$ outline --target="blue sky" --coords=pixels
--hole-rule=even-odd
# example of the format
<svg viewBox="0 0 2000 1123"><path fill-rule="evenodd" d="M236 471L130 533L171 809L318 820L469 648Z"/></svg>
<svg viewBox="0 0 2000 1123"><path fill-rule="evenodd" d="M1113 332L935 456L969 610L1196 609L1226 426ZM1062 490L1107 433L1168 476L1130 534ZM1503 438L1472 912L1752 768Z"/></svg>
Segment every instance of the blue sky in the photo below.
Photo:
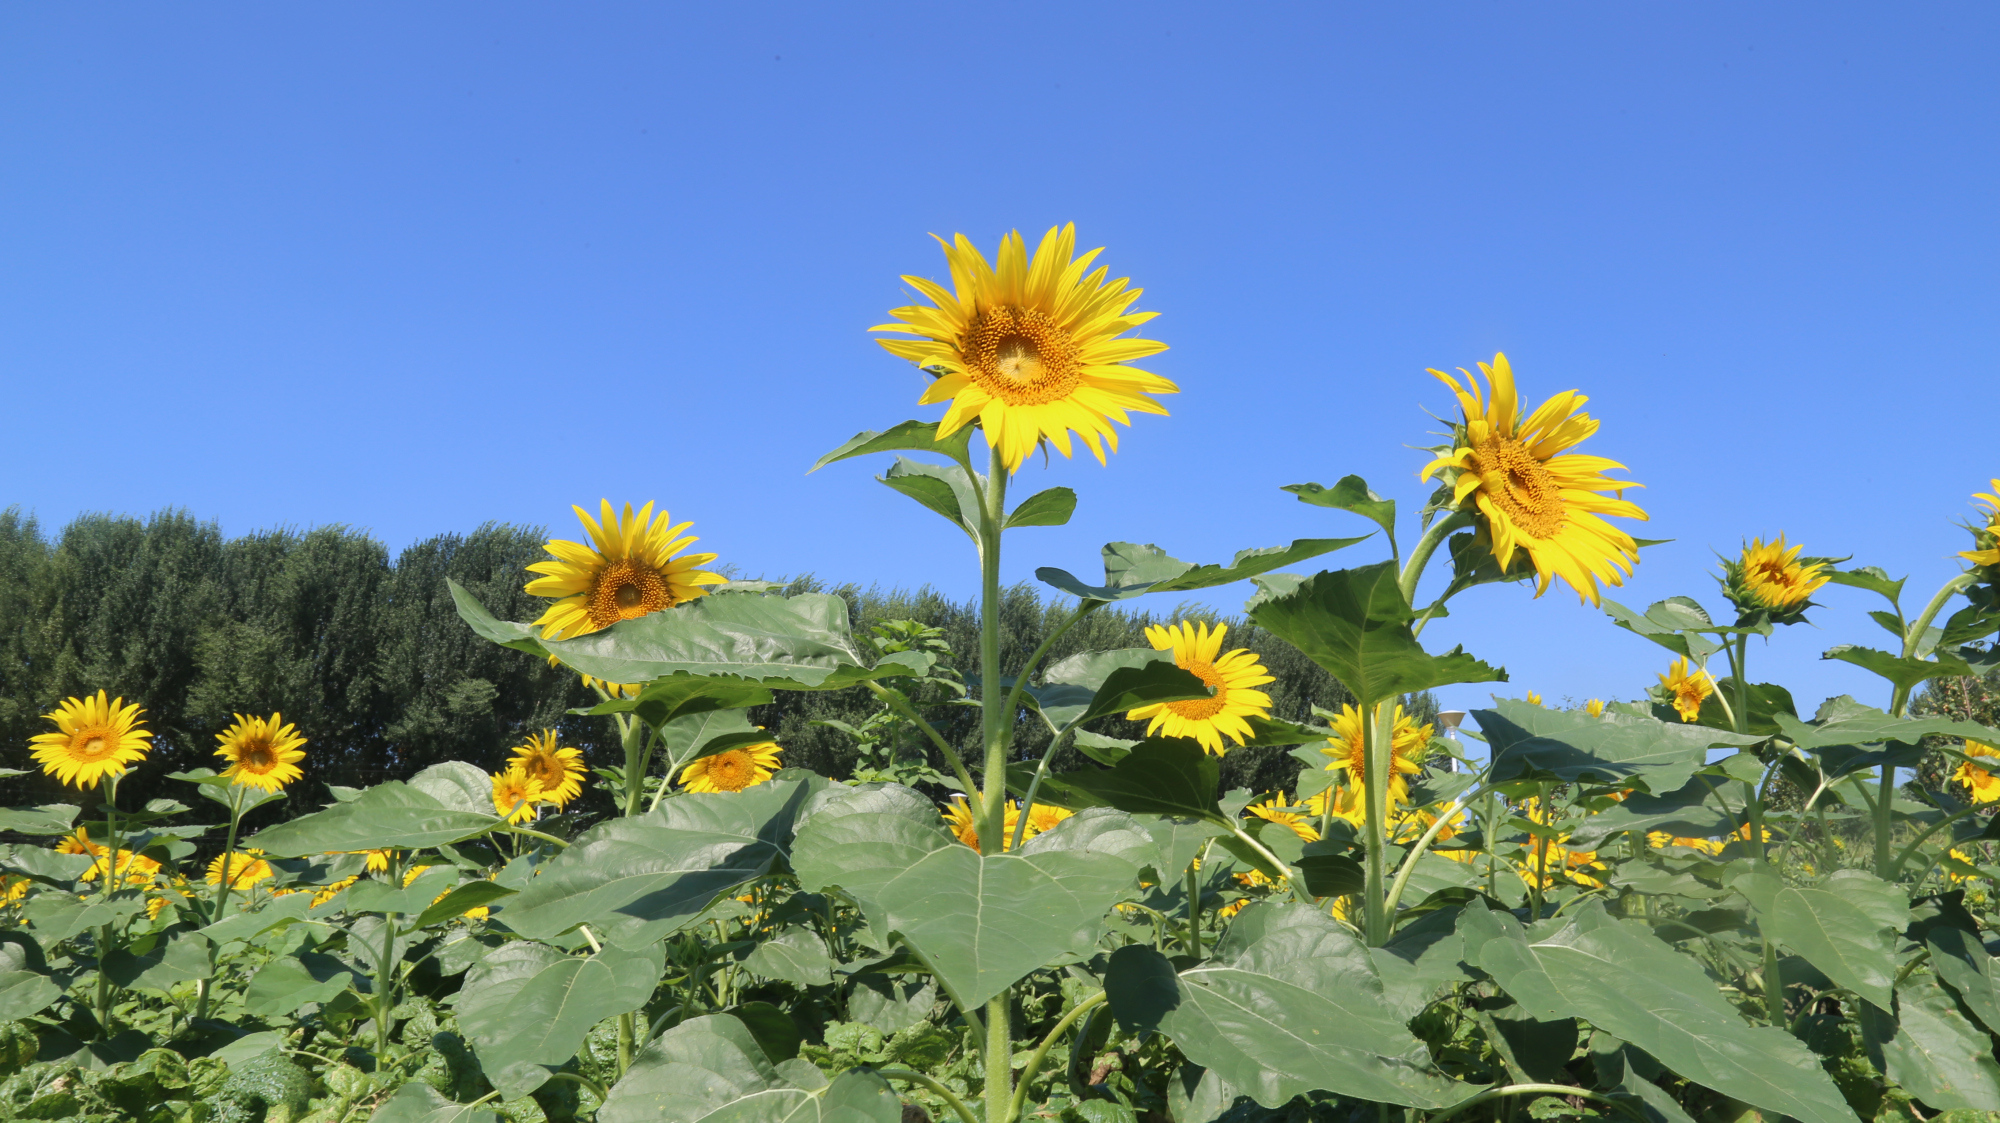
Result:
<svg viewBox="0 0 2000 1123"><path fill-rule="evenodd" d="M914 403L926 379L864 334L907 296L898 274L945 275L931 235L963 231L989 250L1003 232L1067 222L1146 292L1173 417L1140 417L1107 469L1087 459L1026 468L1016 487L1074 486L1083 500L1071 526L1011 536L1009 578L1052 564L1090 574L1103 541L1147 540L1197 562L1298 537L1357 533L1358 520L1298 504L1280 485L1358 473L1414 511L1423 446L1451 400L1423 371L1509 353L1529 397L1580 387L1604 428L1585 448L1628 464L1659 546L1617 598L1635 605L1690 591L1715 606L1712 551L1770 533L1910 576L1915 602L1953 572L1970 494L2000 472L1994 439L2000 9L1975 4L878 5L433 5L7 6L0 19L0 364L10 415L1 498L57 526L79 512L185 508L234 534L281 524L366 526L393 545L494 520L570 527L569 503L657 499L745 571L973 591L976 573L961 536L849 464L804 476L815 456L856 432L940 412ZM1425 638L1466 645L1549 698L1636 697L1666 660L1565 593L1492 586L1464 597ZM1753 655L1753 674L1789 683L1805 707L1838 692L1883 702L1876 679L1817 655L1834 642L1875 642L1866 594L1830 589L1816 621ZM1486 688L1464 687L1444 700L1479 705Z"/></svg>

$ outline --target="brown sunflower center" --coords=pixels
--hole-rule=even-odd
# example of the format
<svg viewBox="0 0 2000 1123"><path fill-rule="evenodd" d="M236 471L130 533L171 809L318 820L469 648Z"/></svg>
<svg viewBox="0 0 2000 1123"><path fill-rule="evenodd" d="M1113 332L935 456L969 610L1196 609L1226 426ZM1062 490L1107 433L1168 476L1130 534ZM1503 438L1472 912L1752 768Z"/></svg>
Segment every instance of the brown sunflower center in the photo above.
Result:
<svg viewBox="0 0 2000 1123"><path fill-rule="evenodd" d="M1168 708L1183 719L1202 720L1213 718L1222 711L1226 704L1228 693L1221 676L1209 662L1192 661L1179 666L1199 678L1211 690L1211 697L1204 699L1194 699L1168 703Z"/></svg>
<svg viewBox="0 0 2000 1123"><path fill-rule="evenodd" d="M1484 492L1512 524L1531 537L1544 540L1556 537L1566 525L1565 508L1554 474L1516 438L1495 436L1476 447L1475 454Z"/></svg>
<svg viewBox="0 0 2000 1123"><path fill-rule="evenodd" d="M267 740L255 739L245 741L239 745L236 757L237 764L245 771L255 774L262 774L271 771L278 763L276 750Z"/></svg>
<svg viewBox="0 0 2000 1123"><path fill-rule="evenodd" d="M975 315L960 345L969 365L968 373L980 387L1009 405L1040 405L1066 397L1081 383L1079 350L1071 335L1040 310L1004 306L985 309Z"/></svg>
<svg viewBox="0 0 2000 1123"><path fill-rule="evenodd" d="M538 755L527 760L525 770L531 778L545 790L552 790L560 786L564 778L564 770L561 765L552 755Z"/></svg>
<svg viewBox="0 0 2000 1123"><path fill-rule="evenodd" d="M588 613L594 628L603 628L622 620L635 618L672 607L675 602L667 582L657 570L629 559L619 559L610 563L598 576L590 595Z"/></svg>
<svg viewBox="0 0 2000 1123"><path fill-rule="evenodd" d="M749 786L754 776L756 765L749 752L742 749L730 749L709 757L705 772L706 779L718 789L734 792L742 790Z"/></svg>
<svg viewBox="0 0 2000 1123"><path fill-rule="evenodd" d="M107 727L93 726L81 729L72 734L70 748L72 756L86 764L109 758L115 753L118 742L117 734Z"/></svg>

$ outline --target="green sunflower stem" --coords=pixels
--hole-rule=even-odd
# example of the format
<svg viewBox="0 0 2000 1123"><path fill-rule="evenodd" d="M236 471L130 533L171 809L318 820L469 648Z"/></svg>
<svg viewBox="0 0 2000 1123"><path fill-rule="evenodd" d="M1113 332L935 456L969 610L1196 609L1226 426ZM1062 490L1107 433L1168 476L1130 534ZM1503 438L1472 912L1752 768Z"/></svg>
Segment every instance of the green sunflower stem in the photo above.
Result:
<svg viewBox="0 0 2000 1123"><path fill-rule="evenodd" d="M1430 559L1437 549L1453 531L1472 525L1473 517L1470 512L1460 510L1434 522L1425 532L1411 552L1400 574L1399 585L1406 602L1414 605L1417 586Z"/></svg>
<svg viewBox="0 0 2000 1123"><path fill-rule="evenodd" d="M112 948L114 928L106 923L98 930L96 1003L100 1037L108 1041L112 1034L113 988L105 967ZM106 828L103 893L108 898L116 894L119 876L117 857L121 842L117 831L116 816L117 788L121 772L111 772L104 780L106 791Z"/></svg>
<svg viewBox="0 0 2000 1123"><path fill-rule="evenodd" d="M375 1052L378 1062L387 1057L390 1029L391 1012L394 1008L395 966L393 959L397 912L382 913L383 925L382 945L377 962L374 989ZM402 873L400 860L395 852L391 851L388 856L387 870L391 886L400 884Z"/></svg>
<svg viewBox="0 0 2000 1123"><path fill-rule="evenodd" d="M1004 518L1007 469L996 440L993 444L980 515L981 604L980 665L983 740L985 763L979 833L982 854L1000 853L1007 791L1006 766L1013 714L1005 712L1000 649L1000 547Z"/></svg>
<svg viewBox="0 0 2000 1123"><path fill-rule="evenodd" d="M1388 823L1388 788L1396 699L1391 698L1361 710L1364 763L1364 816L1366 827L1366 856L1364 894L1364 939L1371 946L1379 946L1387 940L1389 928L1385 882L1385 865Z"/></svg>
<svg viewBox="0 0 2000 1123"><path fill-rule="evenodd" d="M1894 766L1886 763L1881 768L1878 796L1873 812L1874 856L1877 876L1886 880L1894 878L1895 861L1893 851L1893 800L1896 789ZM1902 657L1913 658L1934 619L1950 598L1977 582L1974 574L1962 573L1942 584L1921 613L1906 629ZM1895 717L1904 717L1911 689L1899 686L1893 689L1889 713Z"/></svg>
<svg viewBox="0 0 2000 1123"><path fill-rule="evenodd" d="M624 815L631 816L639 815L642 798L645 766L644 740L646 732L645 724L634 717L620 717L619 722L625 761L625 785Z"/></svg>
<svg viewBox="0 0 2000 1123"><path fill-rule="evenodd" d="M222 918L234 879L230 856L234 851L242 814L243 788L236 784L231 790L230 819L222 861L222 866L216 896L209 914L209 923L215 923ZM202 980L194 1019L199 1020L206 1017L210 998L209 980ZM213 977L218 950L211 940L209 952L210 973Z"/></svg>

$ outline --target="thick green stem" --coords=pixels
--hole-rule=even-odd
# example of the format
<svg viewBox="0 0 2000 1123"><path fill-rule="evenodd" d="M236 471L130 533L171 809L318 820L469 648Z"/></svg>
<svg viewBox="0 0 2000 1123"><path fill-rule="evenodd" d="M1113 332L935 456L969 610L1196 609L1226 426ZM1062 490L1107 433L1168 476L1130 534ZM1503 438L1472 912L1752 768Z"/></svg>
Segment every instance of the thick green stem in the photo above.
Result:
<svg viewBox="0 0 2000 1123"><path fill-rule="evenodd" d="M921 1085L947 1102L963 1123L981 1123L961 1099L947 1087L928 1075L909 1070L895 1069L877 1069L876 1074L886 1079L903 1080Z"/></svg>
<svg viewBox="0 0 2000 1123"><path fill-rule="evenodd" d="M988 1001L986 1025L987 1032L985 1085L986 1123L1012 1123L1013 1093L1012 1079L1011 988Z"/></svg>
<svg viewBox="0 0 2000 1123"><path fill-rule="evenodd" d="M103 861L103 893L107 899L116 895L122 881L122 872L119 868L118 856L122 843L116 824L117 786L122 773L113 772L104 781L106 792L106 851ZM108 1040L112 1034L113 989L105 966L113 944L113 927L108 923L100 927L98 935L97 1011L101 1038Z"/></svg>
<svg viewBox="0 0 2000 1123"><path fill-rule="evenodd" d="M633 715L614 715L619 723L624 759L625 781L626 785L623 812L627 817L640 814L645 767L644 752L644 740L647 730L645 723Z"/></svg>
<svg viewBox="0 0 2000 1123"><path fill-rule="evenodd" d="M376 1055L378 1062L387 1057L390 1030L391 1012L395 1006L395 971L394 952L397 912L389 912L382 915L383 925L382 944L376 967L374 1006L376 1038ZM387 871L391 886L400 884L402 875L401 864L397 853L390 851Z"/></svg>
<svg viewBox="0 0 2000 1123"><path fill-rule="evenodd" d="M1197 957L1201 956L1200 923L1200 896L1199 873L1192 861L1185 872L1184 885L1186 897L1186 912L1187 932L1185 946L1189 953Z"/></svg>
<svg viewBox="0 0 2000 1123"><path fill-rule="evenodd" d="M1894 766L1885 762L1881 767L1878 798L1873 809L1874 853L1877 876L1889 881L1895 876L1892 852L1893 798L1896 790ZM1906 628L1902 658L1914 658L1932 621L1951 597L1973 584L1975 579L1971 573L1961 573L1940 587L1917 618ZM1898 686L1893 689L1889 713L1895 717L1904 717L1911 688Z"/></svg>
<svg viewBox="0 0 2000 1123"><path fill-rule="evenodd" d="M1364 939L1369 946L1378 946L1387 941L1389 927L1386 914L1385 869L1388 822L1388 776L1391 760L1395 699L1391 698L1362 709L1364 764L1363 807L1365 828Z"/></svg>
<svg viewBox="0 0 2000 1123"><path fill-rule="evenodd" d="M1386 895L1384 907L1391 920L1390 927L1393 932L1395 911L1401 896L1417 862L1439 835L1450 825L1450 821L1467 807L1473 798L1484 793L1486 789L1482 786L1469 789L1439 814L1406 854Z"/></svg>
<svg viewBox="0 0 2000 1123"><path fill-rule="evenodd" d="M1432 555L1453 531L1471 525L1473 518L1469 512L1455 511L1431 525L1413 549L1400 574L1399 585L1406 602L1414 605L1417 586Z"/></svg>
<svg viewBox="0 0 2000 1123"><path fill-rule="evenodd" d="M1018 1119L1025 1107L1031 1085L1052 1046L1080 1017L1107 1001L1107 992L1100 991L1082 1001L1058 1022L1027 1059L1012 1099L1010 1115Z"/></svg>
<svg viewBox="0 0 2000 1123"><path fill-rule="evenodd" d="M983 738L985 769L979 832L982 854L1000 853L1003 846L1004 809L1007 798L1006 768L1013 713L1004 709L1004 690L1000 651L1000 546L1004 518L1007 469L996 442L993 447L980 516L981 605L980 664ZM995 1118L988 1123L1005 1123Z"/></svg>
<svg viewBox="0 0 2000 1123"><path fill-rule="evenodd" d="M243 788L239 785L232 788L231 815L224 852L222 875L219 880L216 897L209 915L209 923L214 923L222 919L234 878L231 860L239 830L242 808ZM195 1019L206 1018L210 997L209 980L204 979L200 987ZM213 977L218 949L211 941L209 949L209 962L211 978Z"/></svg>

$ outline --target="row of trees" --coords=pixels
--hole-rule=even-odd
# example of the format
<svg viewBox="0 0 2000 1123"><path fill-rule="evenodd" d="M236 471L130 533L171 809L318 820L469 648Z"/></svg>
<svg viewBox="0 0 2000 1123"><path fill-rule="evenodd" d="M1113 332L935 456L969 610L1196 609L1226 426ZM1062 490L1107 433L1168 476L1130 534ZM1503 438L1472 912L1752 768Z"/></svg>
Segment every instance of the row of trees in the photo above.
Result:
<svg viewBox="0 0 2000 1123"><path fill-rule="evenodd" d="M490 524L472 532L427 538L395 554L366 533L339 526L262 531L233 539L180 511L164 511L148 519L87 514L48 537L32 517L0 511L0 747L0 765L28 769L27 738L48 728L41 716L63 697L103 689L144 705L156 748L126 791L168 795L177 784L154 782L170 772L213 764L214 736L238 713L283 712L310 740L299 798L259 812L271 819L312 809L323 801L323 784L361 786L404 777L438 761L456 759L494 770L527 733L555 726L595 764L619 759L605 721L565 713L596 701L572 674L480 640L457 618L444 581L455 578L504 619L533 620L545 602L522 593L525 566L543 556L544 529ZM845 777L855 764L855 739L824 720L859 725L878 708L871 695L859 690L785 695L752 715L786 747L786 762ZM859 636L888 621L915 620L935 629L961 671L977 673L976 608L935 593L825 586L805 578L793 590L830 591L847 598ZM1297 720L1350 699L1339 683L1291 648L1252 628L1238 626L1229 644L1257 651L1277 681L1268 686L1276 716ZM1074 631L1055 654L1145 644L1146 625L1182 617L1213 618L1204 606L1184 606L1163 617L1111 609ZM1016 666L1040 641L1061 607L1031 585L1010 590L1004 610L1004 663ZM1280 750L1246 750L1224 760L1225 784L1263 789L1289 785L1299 765ZM0 781L7 804L77 799L34 771ZM978 726L971 710L938 715L970 747ZM1031 757L1046 747L1048 733L1028 717L1018 744Z"/></svg>

